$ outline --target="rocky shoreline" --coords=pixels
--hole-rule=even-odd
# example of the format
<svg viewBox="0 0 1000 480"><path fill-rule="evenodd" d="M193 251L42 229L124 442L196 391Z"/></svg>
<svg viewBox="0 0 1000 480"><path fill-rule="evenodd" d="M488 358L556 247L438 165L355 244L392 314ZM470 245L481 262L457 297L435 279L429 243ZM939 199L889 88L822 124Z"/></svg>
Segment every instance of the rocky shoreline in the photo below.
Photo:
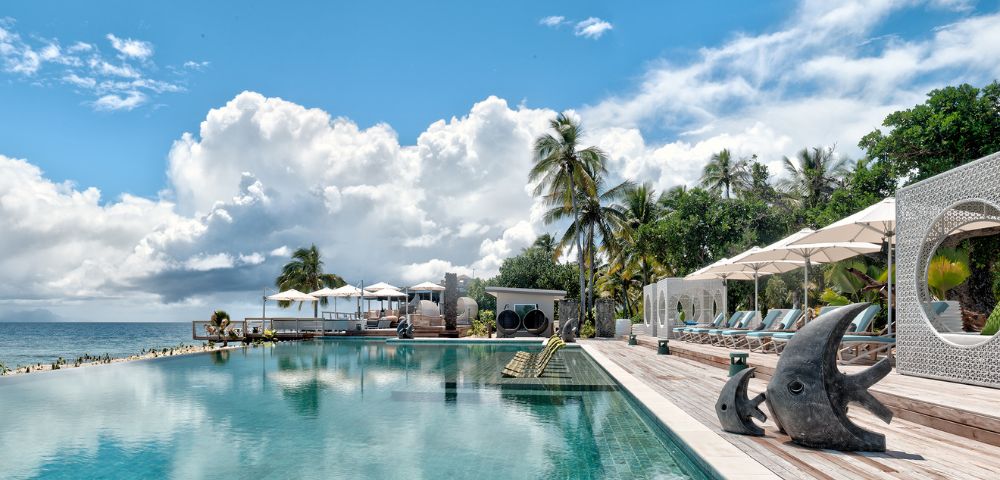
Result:
<svg viewBox="0 0 1000 480"><path fill-rule="evenodd" d="M73 359L66 359L60 358L49 364L36 364L0 371L0 376L11 376L91 366L106 365L148 359L183 355L239 348L244 345L238 343L224 347L220 344L189 345L185 344L159 349L144 350L139 354L124 357L96 356L86 355Z"/></svg>

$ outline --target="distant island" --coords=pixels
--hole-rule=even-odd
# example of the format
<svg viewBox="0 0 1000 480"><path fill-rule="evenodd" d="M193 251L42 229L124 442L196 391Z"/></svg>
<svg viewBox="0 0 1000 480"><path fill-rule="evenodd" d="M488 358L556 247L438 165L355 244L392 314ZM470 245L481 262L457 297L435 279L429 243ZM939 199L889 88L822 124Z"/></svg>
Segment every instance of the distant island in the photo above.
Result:
<svg viewBox="0 0 1000 480"><path fill-rule="evenodd" d="M23 322L42 323L63 322L67 320L47 309L33 309L29 310L14 311L5 313L0 313L0 323L7 322Z"/></svg>

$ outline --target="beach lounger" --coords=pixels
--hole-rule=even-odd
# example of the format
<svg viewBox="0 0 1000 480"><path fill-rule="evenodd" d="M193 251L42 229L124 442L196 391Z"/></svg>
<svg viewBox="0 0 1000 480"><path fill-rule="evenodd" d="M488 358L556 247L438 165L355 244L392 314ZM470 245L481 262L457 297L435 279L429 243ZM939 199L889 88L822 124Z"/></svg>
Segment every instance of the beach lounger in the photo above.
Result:
<svg viewBox="0 0 1000 480"><path fill-rule="evenodd" d="M703 343L707 341L708 337L708 332L713 329L722 328L728 329L734 327L743 317L746 313L746 311L738 311L733 313L733 314L728 321L722 324L708 327L689 327L684 330L689 336L688 341Z"/></svg>
<svg viewBox="0 0 1000 480"><path fill-rule="evenodd" d="M716 328L721 325L721 323L724 319L724 314L720 312L711 323L690 325L679 327L675 327L672 329L673 333L679 337L679 340L687 341L691 334L687 332L688 329L695 328Z"/></svg>
<svg viewBox="0 0 1000 480"><path fill-rule="evenodd" d="M845 335L855 334L854 335L862 334L868 330L874 317L881 311L881 305L873 304L868 307L857 315L852 322L852 327L850 327ZM782 333L775 334L772 338L778 353L782 350L785 344L794 336L794 332Z"/></svg>
<svg viewBox="0 0 1000 480"><path fill-rule="evenodd" d="M521 351L516 353L513 359L506 365L502 371L503 377L524 378L536 378L541 376L545 371L549 363L557 351L565 346L563 340L557 336L554 336L549 339L541 352L537 354Z"/></svg>
<svg viewBox="0 0 1000 480"><path fill-rule="evenodd" d="M723 341L722 332L726 330L747 330L749 327L759 314L757 311L746 311L736 324L725 328L710 329L706 334L709 343L716 346L722 346Z"/></svg>
<svg viewBox="0 0 1000 480"><path fill-rule="evenodd" d="M722 343L726 346L733 348L741 348L744 346L749 347L746 335L751 332L756 331L765 331L770 330L777 319L781 318L789 311L785 309L771 309L763 319L758 327L754 329L737 329L723 330L721 333L722 339Z"/></svg>
<svg viewBox="0 0 1000 480"><path fill-rule="evenodd" d="M802 309L790 309L779 319L772 330L758 330L749 332L745 334L745 339L751 351L755 351L766 352L774 348L770 338L777 333L794 331L793 329L796 323L802 316Z"/></svg>

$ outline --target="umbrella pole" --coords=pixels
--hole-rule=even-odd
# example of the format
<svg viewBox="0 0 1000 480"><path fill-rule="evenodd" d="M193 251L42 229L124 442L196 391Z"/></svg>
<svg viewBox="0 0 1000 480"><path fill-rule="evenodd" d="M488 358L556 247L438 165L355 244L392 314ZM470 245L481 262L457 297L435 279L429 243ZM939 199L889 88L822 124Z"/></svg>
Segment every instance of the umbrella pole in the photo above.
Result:
<svg viewBox="0 0 1000 480"><path fill-rule="evenodd" d="M805 262L804 285L804 297L803 302L805 315L807 321L811 320L811 314L809 310L808 303L808 283L810 264L810 257L805 255Z"/></svg>
<svg viewBox="0 0 1000 480"><path fill-rule="evenodd" d="M755 298L754 308L755 312L759 312L758 299L758 270L754 269L754 289L755 293L754 300Z"/></svg>

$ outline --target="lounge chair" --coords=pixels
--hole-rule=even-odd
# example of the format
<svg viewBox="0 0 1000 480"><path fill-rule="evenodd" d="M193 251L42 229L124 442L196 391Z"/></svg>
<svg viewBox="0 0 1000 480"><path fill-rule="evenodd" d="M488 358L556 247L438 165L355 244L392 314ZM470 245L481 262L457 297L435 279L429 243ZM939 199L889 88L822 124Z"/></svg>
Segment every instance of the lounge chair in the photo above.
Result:
<svg viewBox="0 0 1000 480"><path fill-rule="evenodd" d="M521 351L516 353L513 359L506 365L502 371L503 377L524 378L535 378L539 377L543 374L549 363L557 351L565 346L564 341L555 335L549 339L541 352L537 354Z"/></svg>
<svg viewBox="0 0 1000 480"><path fill-rule="evenodd" d="M738 311L733 313L728 322L707 327L689 327L684 330L688 335L688 341L703 343L708 340L708 332L711 330L721 328L726 329L733 328L743 317L746 313L746 311Z"/></svg>
<svg viewBox="0 0 1000 480"><path fill-rule="evenodd" d="M785 309L771 309L758 326L754 329L744 328L746 329L735 329L725 330L721 332L722 339L722 343L726 346L733 348L741 348L743 345L749 347L746 337L747 334L754 331L766 331L771 329L774 323L779 318L781 318L789 311Z"/></svg>
<svg viewBox="0 0 1000 480"><path fill-rule="evenodd" d="M724 319L724 314L720 312L711 323L688 325L680 327L674 327L672 330L675 335L678 335L680 340L687 341L691 334L687 332L688 329L695 328L715 328L719 327Z"/></svg>
<svg viewBox="0 0 1000 480"><path fill-rule="evenodd" d="M867 331L873 319L881 311L881 305L873 304L865 309L856 316L852 322L852 328L849 328L845 336L853 334L855 335L862 334ZM775 342L776 351L780 353L786 343L794 336L794 332L788 333L780 333L776 334L772 337L772 341Z"/></svg>
<svg viewBox="0 0 1000 480"><path fill-rule="evenodd" d="M802 309L791 309L785 311L786 313L778 319L772 329L757 330L748 332L744 335L747 345L751 351L756 351L765 352L773 347L773 342L770 341L772 336L778 333L795 331L793 329L798 320L802 317Z"/></svg>
<svg viewBox="0 0 1000 480"><path fill-rule="evenodd" d="M736 324L726 328L711 329L707 333L708 342L712 344L712 345L721 346L723 342L722 332L729 330L749 330L749 327L760 313L757 311L746 311Z"/></svg>

